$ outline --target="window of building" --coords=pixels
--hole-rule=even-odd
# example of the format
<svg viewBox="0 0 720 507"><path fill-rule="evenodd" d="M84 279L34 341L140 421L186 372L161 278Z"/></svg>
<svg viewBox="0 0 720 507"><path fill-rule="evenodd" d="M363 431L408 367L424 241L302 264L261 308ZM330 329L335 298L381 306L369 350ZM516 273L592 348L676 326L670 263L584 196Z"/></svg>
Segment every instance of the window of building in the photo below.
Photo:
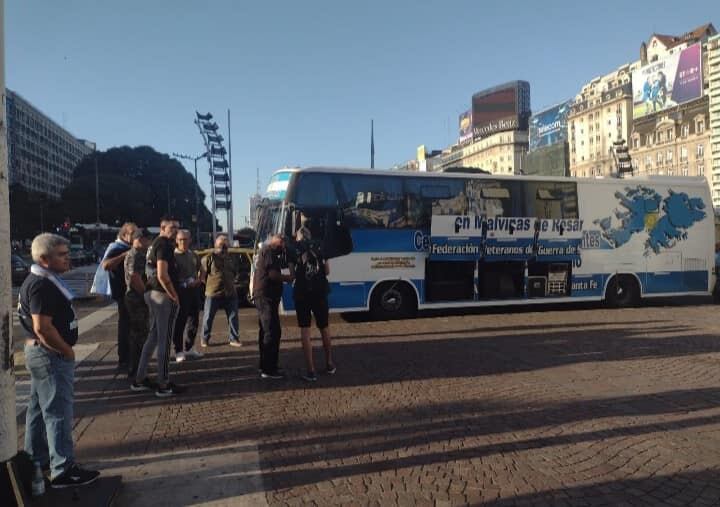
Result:
<svg viewBox="0 0 720 507"><path fill-rule="evenodd" d="M673 150L668 149L666 153L666 160L668 164L671 164L673 160Z"/></svg>
<svg viewBox="0 0 720 507"><path fill-rule="evenodd" d="M639 148L640 142L638 137L634 137L633 140L633 148Z"/></svg>
<svg viewBox="0 0 720 507"><path fill-rule="evenodd" d="M657 139L658 143L660 143L664 142L664 134L662 131L658 131L657 134Z"/></svg>
<svg viewBox="0 0 720 507"><path fill-rule="evenodd" d="M699 159L703 158L704 156L704 146L703 144L699 144L697 145L696 154L696 158Z"/></svg>
<svg viewBox="0 0 720 507"><path fill-rule="evenodd" d="M704 120L699 120L696 124L696 133L698 134L702 134L704 131Z"/></svg>
<svg viewBox="0 0 720 507"><path fill-rule="evenodd" d="M673 129L668 129L667 132L667 140L672 142L674 135Z"/></svg>
<svg viewBox="0 0 720 507"><path fill-rule="evenodd" d="M697 167L697 172L698 176L705 176L705 173L704 164L698 164Z"/></svg>
<svg viewBox="0 0 720 507"><path fill-rule="evenodd" d="M652 136L651 134L647 134L646 136L646 140L645 145L648 146L652 144Z"/></svg>
<svg viewBox="0 0 720 507"><path fill-rule="evenodd" d="M683 167L682 171L682 175L684 176L688 176L689 172L687 167Z"/></svg>
<svg viewBox="0 0 720 507"><path fill-rule="evenodd" d="M661 166L663 164L664 160L663 154L661 151L657 153L657 162L658 166Z"/></svg>
<svg viewBox="0 0 720 507"><path fill-rule="evenodd" d="M688 157L688 151L686 146L681 146L680 151L680 158L681 162L686 162Z"/></svg>
<svg viewBox="0 0 720 507"><path fill-rule="evenodd" d="M685 138L686 137L689 135L689 125L683 125L681 128L681 137Z"/></svg>

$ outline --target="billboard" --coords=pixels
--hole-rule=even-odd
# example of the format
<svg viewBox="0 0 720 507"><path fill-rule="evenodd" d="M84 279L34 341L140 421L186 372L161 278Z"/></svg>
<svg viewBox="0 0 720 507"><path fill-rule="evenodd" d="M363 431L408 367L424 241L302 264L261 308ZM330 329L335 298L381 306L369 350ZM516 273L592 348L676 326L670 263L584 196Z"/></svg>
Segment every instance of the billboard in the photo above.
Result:
<svg viewBox="0 0 720 507"><path fill-rule="evenodd" d="M486 137L500 131L515 130L526 130L528 119L530 115L530 92L529 83L522 81L514 81L473 94L472 100L472 115L473 135L474 139Z"/></svg>
<svg viewBox="0 0 720 507"><path fill-rule="evenodd" d="M472 140L473 135L472 128L472 111L468 110L459 115L459 134L458 143L462 144L468 141Z"/></svg>
<svg viewBox="0 0 720 507"><path fill-rule="evenodd" d="M534 150L541 147L553 145L567 140L567 118L573 101L571 100L557 105L542 111L532 116L529 122L529 149Z"/></svg>
<svg viewBox="0 0 720 507"><path fill-rule="evenodd" d="M665 58L651 63L632 72L633 101L633 118L640 118L701 97L702 93L701 44L697 43L685 48L680 51Z"/></svg>

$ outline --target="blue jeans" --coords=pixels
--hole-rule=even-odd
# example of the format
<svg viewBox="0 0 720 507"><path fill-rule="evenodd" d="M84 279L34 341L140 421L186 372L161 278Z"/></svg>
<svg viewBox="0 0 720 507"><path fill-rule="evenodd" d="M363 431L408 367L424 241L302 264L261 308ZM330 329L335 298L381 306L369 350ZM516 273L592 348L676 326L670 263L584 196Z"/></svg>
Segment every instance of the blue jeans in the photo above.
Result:
<svg viewBox="0 0 720 507"><path fill-rule="evenodd" d="M203 340L209 341L212 325L216 312L222 308L227 315L230 335L229 338L230 341L238 341L239 332L238 315L238 296L232 297L216 296L218 297L206 297L205 300L203 314Z"/></svg>
<svg viewBox="0 0 720 507"><path fill-rule="evenodd" d="M57 353L36 345L24 345L26 368L31 374L31 392L26 414L25 449L35 464L43 466L49 462L51 467L51 480L61 475L74 463L74 453L72 437L74 389L74 361L67 360Z"/></svg>

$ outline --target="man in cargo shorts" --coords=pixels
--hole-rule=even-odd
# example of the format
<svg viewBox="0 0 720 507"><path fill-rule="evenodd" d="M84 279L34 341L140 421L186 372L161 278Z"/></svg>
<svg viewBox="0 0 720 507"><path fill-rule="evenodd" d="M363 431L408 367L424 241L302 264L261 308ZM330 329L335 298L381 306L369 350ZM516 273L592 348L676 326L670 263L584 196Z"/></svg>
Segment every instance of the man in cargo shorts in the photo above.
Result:
<svg viewBox="0 0 720 507"><path fill-rule="evenodd" d="M132 236L132 247L128 252L124 261L124 267L125 281L127 288L125 296L125 304L128 311L130 328L128 337L129 347L128 367L130 379L134 379L143 347L148 335L148 321L149 317L147 305L144 300L145 286L146 282L145 269L147 249L152 239L151 234L146 230L136 230Z"/></svg>

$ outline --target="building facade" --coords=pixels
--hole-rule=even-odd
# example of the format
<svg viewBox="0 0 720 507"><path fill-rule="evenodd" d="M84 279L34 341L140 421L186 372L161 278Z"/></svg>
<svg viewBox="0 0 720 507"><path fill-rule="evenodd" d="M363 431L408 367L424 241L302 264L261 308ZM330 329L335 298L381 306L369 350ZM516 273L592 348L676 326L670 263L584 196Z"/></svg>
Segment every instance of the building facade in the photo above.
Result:
<svg viewBox="0 0 720 507"><path fill-rule="evenodd" d="M84 156L93 152L92 144L76 138L15 92L7 89L7 105L9 181L10 185L19 184L31 191L40 192L52 198L59 198L63 189L71 182L74 169Z"/></svg>
<svg viewBox="0 0 720 507"><path fill-rule="evenodd" d="M630 122L632 115L632 92L631 73L635 64L626 64L610 74L595 79L585 85L570 108L567 120L570 164L569 168L571 176L580 177L590 177L607 176L614 172L614 158L612 150L613 144L617 139L628 140L630 132Z"/></svg>
<svg viewBox="0 0 720 507"><path fill-rule="evenodd" d="M708 85L707 92L709 100L710 147L712 184L711 188L712 194L713 204L716 209L720 209L720 33L709 38L706 46L707 62L707 75Z"/></svg>
<svg viewBox="0 0 720 507"><path fill-rule="evenodd" d="M248 214L249 220L249 226L255 229L257 226L257 208L262 200L262 196L258 193L250 196L249 199L249 210Z"/></svg>
<svg viewBox="0 0 720 507"><path fill-rule="evenodd" d="M710 52L707 40L717 32L710 23L681 36L653 35L647 43L642 45L640 51L642 69L635 78L635 113L629 145L634 174L645 175L694 176L707 178L714 202L718 202L713 187L717 178L713 178L712 161L712 131L710 105L712 98L710 82ZM649 113L651 101L640 101L647 94L640 89L646 75L650 84L650 76L657 74L654 67L667 74L677 76L673 81L678 89L683 86L678 78L680 73L697 76L693 93L688 93L687 101L660 108ZM685 62L685 68L677 68L677 61ZM676 89L667 95L675 99Z"/></svg>
<svg viewBox="0 0 720 507"><path fill-rule="evenodd" d="M708 97L706 97L684 104L670 110L634 120L630 146L634 175L698 176L707 178L708 184L712 187L710 140Z"/></svg>
<svg viewBox="0 0 720 507"><path fill-rule="evenodd" d="M528 149L528 134L526 130L512 130L493 134L465 145L455 145L445 150L435 157L428 158L428 170L440 171L452 167L471 167L483 169L493 174L500 174L507 175L523 173Z"/></svg>

